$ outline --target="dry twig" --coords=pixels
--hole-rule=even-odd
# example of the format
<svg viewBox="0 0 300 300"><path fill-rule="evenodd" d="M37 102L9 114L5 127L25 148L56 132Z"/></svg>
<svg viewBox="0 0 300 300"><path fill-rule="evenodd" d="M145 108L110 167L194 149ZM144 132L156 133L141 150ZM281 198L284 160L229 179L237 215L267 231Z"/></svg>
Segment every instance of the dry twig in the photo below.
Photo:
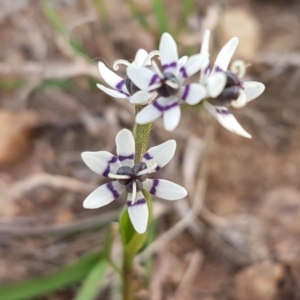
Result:
<svg viewBox="0 0 300 300"><path fill-rule="evenodd" d="M195 250L191 255L191 257L189 265L184 275L183 276L181 281L175 293L175 299L185 299L185 294L186 290L192 283L196 277L200 270L203 262L204 257L202 251L199 250Z"/></svg>
<svg viewBox="0 0 300 300"><path fill-rule="evenodd" d="M9 191L9 196L17 198L21 196L25 193L38 187L43 186L48 186L52 187L56 189L65 189L81 193L88 193L92 191L96 186L93 184L87 184L80 181L76 179L64 176L59 175L55 175L44 173L38 173L32 175L26 179L15 183L11 187Z"/></svg>

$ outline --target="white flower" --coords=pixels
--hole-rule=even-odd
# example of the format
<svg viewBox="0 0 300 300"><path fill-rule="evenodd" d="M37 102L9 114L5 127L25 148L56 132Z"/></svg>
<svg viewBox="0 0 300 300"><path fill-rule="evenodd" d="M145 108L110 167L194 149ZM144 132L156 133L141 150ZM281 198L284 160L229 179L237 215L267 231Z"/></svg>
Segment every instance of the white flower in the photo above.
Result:
<svg viewBox="0 0 300 300"><path fill-rule="evenodd" d="M155 93L151 93L143 91L141 91L135 86L132 83L127 77L123 79L108 68L107 68L103 62L99 62L98 67L101 75L103 79L111 88L109 88L101 84L97 84L97 87L103 91L107 94L115 98L120 98L129 100L133 104L147 104L149 100L152 100L156 95ZM158 54L158 52L154 51L148 54L144 49L140 49L136 54L134 61L131 63L125 60L116 60L113 66L114 70L118 70L118 65L121 64L126 65L127 67L132 65L141 67L143 66L147 66L152 57Z"/></svg>
<svg viewBox="0 0 300 300"><path fill-rule="evenodd" d="M123 129L116 135L116 148L117 156L105 151L93 152L82 152L82 159L89 168L96 173L112 179L113 181L100 186L89 195L84 201L83 206L90 209L98 208L108 204L117 198L124 192L128 191L127 202L127 206L129 215L134 228L140 234L146 231L149 213L147 204L142 192L143 188L158 197L168 200L175 200L183 198L187 195L187 191L182 187L172 182L161 179L151 179L147 178L149 174L158 171L168 163L172 158L176 149L176 143L173 139L154 147L150 148L144 155L141 163L135 164L134 160L135 152L135 142L132 134L128 129Z"/></svg>
<svg viewBox="0 0 300 300"><path fill-rule="evenodd" d="M223 127L230 131L247 138L251 138L251 135L243 129L236 119L226 106L232 106L236 108L242 107L252 100L256 98L263 93L265 87L262 83L253 81L247 82L242 82L237 74L227 70L230 61L237 47L239 41L237 37L232 38L221 50L218 55L212 69L211 70L209 59L209 45L210 31L207 30L204 35L200 53L205 57L205 62L201 70L200 83L204 85L207 89L207 98L211 98L208 100L203 102L204 107L220 122ZM234 66L241 68L244 72L245 65L236 65Z"/></svg>
<svg viewBox="0 0 300 300"><path fill-rule="evenodd" d="M140 90L147 92L156 91L159 97L136 115L136 122L139 124L145 124L153 121L163 115L164 119L164 126L166 130L173 131L178 125L180 120L181 112L179 105L181 101L191 105L197 104L203 99L206 94L206 90L201 84L193 83L184 85L183 82L189 77L199 71L204 61L203 56L199 54L191 56L188 60L186 56L178 60L178 55L176 43L169 33L163 33L159 47L162 68L162 72L153 61L152 64L153 69L134 66L127 67L127 75Z"/></svg>

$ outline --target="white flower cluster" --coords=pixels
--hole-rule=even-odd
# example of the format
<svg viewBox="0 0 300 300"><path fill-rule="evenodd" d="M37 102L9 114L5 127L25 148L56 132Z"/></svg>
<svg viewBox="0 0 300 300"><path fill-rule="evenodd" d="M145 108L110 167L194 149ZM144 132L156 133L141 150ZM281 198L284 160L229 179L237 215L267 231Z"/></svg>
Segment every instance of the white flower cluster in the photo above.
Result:
<svg viewBox="0 0 300 300"><path fill-rule="evenodd" d="M206 31L202 44L201 53L188 57L179 58L175 41L169 33L163 33L158 50L148 53L142 49L138 51L133 62L119 60L115 62L113 69L117 70L119 64L127 65L127 76L122 78L110 70L100 61L99 70L104 80L111 88L98 84L98 88L114 98L127 99L130 103L145 106L136 116L136 123L145 124L153 121L163 115L165 129L172 132L179 124L181 113L180 105L185 103L189 105L196 105L202 101L205 108L227 129L242 136L249 138L251 137L240 125L227 107L232 106L236 108L241 107L260 95L264 90L264 84L257 82L242 82L239 74L227 70L228 66L238 44L238 38L231 39L222 49L218 55L215 64L211 67L209 60L209 42L210 32ZM103 151L82 153L82 159L91 170L103 176L111 179L111 181L100 186L87 197L84 202L84 207L89 209L98 208L108 204L127 191L127 209L133 226L138 233L145 233L147 226L149 214L146 198L141 191L146 190L158 197L168 200L177 200L186 196L187 192L184 188L168 180L147 178L151 174L158 171L172 159L176 149L176 142L172 140L151 148L145 153L141 162L135 162L135 141L131 131L123 129L116 135L116 155ZM185 83L187 79L200 71L200 79L198 83ZM156 55L160 56L161 68L151 59Z"/></svg>
<svg viewBox="0 0 300 300"><path fill-rule="evenodd" d="M133 104L146 106L136 115L136 123L145 124L153 121L163 115L165 129L172 132L179 124L181 113L180 105L184 103L191 105L196 105L202 101L205 108L228 130L250 139L251 135L244 130L227 108L231 106L237 108L242 107L252 100L261 95L265 88L261 82L242 82L240 74L228 70L229 63L238 45L238 38L232 38L220 51L213 66L210 65L209 56L209 44L210 32L206 31L202 42L201 53L188 57L178 58L177 46L169 32L162 35L158 51L154 51L148 54L145 50L141 49L137 52L135 59L132 63L122 60L115 61L114 69L118 69L118 64L122 63L127 66L127 76L123 79L109 69L100 61L99 66L99 71L104 80L111 88L98 84L98 88L113 97L126 99ZM185 84L186 80L200 70L200 82ZM151 59L157 55L161 58L161 69Z"/></svg>

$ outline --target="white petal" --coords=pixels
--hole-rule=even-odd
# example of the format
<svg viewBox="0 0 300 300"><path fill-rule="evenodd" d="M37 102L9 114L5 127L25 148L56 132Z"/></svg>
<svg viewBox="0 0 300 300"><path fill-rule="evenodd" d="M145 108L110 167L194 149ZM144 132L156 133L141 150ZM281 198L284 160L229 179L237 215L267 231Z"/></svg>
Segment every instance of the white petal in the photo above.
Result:
<svg viewBox="0 0 300 300"><path fill-rule="evenodd" d="M147 179L147 180L143 182L143 188L147 190L152 194L160 198L168 200L176 200L184 198L187 194L187 193L186 189L170 181L161 179Z"/></svg>
<svg viewBox="0 0 300 300"><path fill-rule="evenodd" d="M177 69L178 57L177 46L172 36L168 33L163 33L162 37L161 38L159 48L161 60L162 67L164 71L167 71L175 74Z"/></svg>
<svg viewBox="0 0 300 300"><path fill-rule="evenodd" d="M192 84L188 84L183 86L181 90L181 99L185 102L191 105L194 105L198 103L207 95L207 91L205 87L199 84L193 83Z"/></svg>
<svg viewBox="0 0 300 300"><path fill-rule="evenodd" d="M135 93L130 97L130 103L135 104L139 104L143 105L146 104L153 98L154 94L152 92L152 94L146 91L139 91Z"/></svg>
<svg viewBox="0 0 300 300"><path fill-rule="evenodd" d="M226 76L224 72L216 72L218 73L214 73L210 76L209 77L207 83L207 87L208 95L213 98L219 96L224 89L227 81Z"/></svg>
<svg viewBox="0 0 300 300"><path fill-rule="evenodd" d="M117 181L113 181L106 184L102 185L95 190L84 200L83 207L86 208L91 209L98 208L104 206L108 204L120 196L125 190L125 186L121 185Z"/></svg>
<svg viewBox="0 0 300 300"><path fill-rule="evenodd" d="M147 228L148 219L149 215L149 212L146 200L141 192L138 192L137 194L135 203L132 206L132 198L131 200L132 195L130 192L128 195L127 201L128 213L133 226L138 233L141 234L145 232Z"/></svg>
<svg viewBox="0 0 300 300"><path fill-rule="evenodd" d="M104 63L100 62L98 64L99 71L104 81L114 89L116 89L123 92L127 94L129 94L125 84L125 80L116 74L106 67Z"/></svg>
<svg viewBox="0 0 300 300"><path fill-rule="evenodd" d="M220 124L228 130L232 132L247 138L251 138L251 135L244 130L238 122L233 115L226 107L218 106L214 106L209 103L206 101L204 102L204 106L220 123Z"/></svg>
<svg viewBox="0 0 300 300"><path fill-rule="evenodd" d="M151 86L160 82L160 80L159 76L152 71L144 67L140 67L132 65L133 66L128 67L127 70L127 74L128 76L132 81L139 89L147 91L151 90Z"/></svg>
<svg viewBox="0 0 300 300"><path fill-rule="evenodd" d="M200 53L204 56L204 60L201 71L200 78L200 83L202 84L206 84L208 76L209 76L210 72L210 71L209 49L210 31L211 30L205 30L201 46L201 51Z"/></svg>
<svg viewBox="0 0 300 300"><path fill-rule="evenodd" d="M81 153L81 156L86 165L93 171L98 174L100 174L106 177L107 177L109 173L111 173L115 174L117 171L122 165L117 157L110 153L106 151L100 151L96 152L85 152Z"/></svg>
<svg viewBox="0 0 300 300"><path fill-rule="evenodd" d="M166 105L165 106L163 115L164 121L164 126L165 130L169 131L173 131L178 125L180 121L181 114L181 110L179 105L177 99L175 100L170 102Z"/></svg>
<svg viewBox="0 0 300 300"><path fill-rule="evenodd" d="M97 84L97 87L101 90L105 92L107 94L115 98L129 98L130 95L128 94L126 94L117 90L108 88L100 84Z"/></svg>
<svg viewBox="0 0 300 300"><path fill-rule="evenodd" d="M247 102L251 101L258 97L259 96L264 92L265 88L264 84L263 84L259 82L244 82L244 90L246 94L247 98Z"/></svg>
<svg viewBox="0 0 300 300"><path fill-rule="evenodd" d="M188 60L188 56L185 56L181 57L178 61L178 69L179 71L181 67L184 66L184 65L187 61Z"/></svg>
<svg viewBox="0 0 300 300"><path fill-rule="evenodd" d="M162 114L164 110L164 106L161 103L161 99L163 98L159 98L151 103L151 104L147 106L139 112L136 116L136 123L141 124L146 124L155 120L159 118Z"/></svg>
<svg viewBox="0 0 300 300"><path fill-rule="evenodd" d="M138 66L142 67L144 62L148 55L148 52L147 51L143 49L139 49L136 54L134 61L134 63Z"/></svg>
<svg viewBox="0 0 300 300"><path fill-rule="evenodd" d="M236 36L229 41L224 46L219 53L216 59L214 67L214 71L219 68L224 71L226 71L230 62L231 59L238 45L239 40Z"/></svg>
<svg viewBox="0 0 300 300"><path fill-rule="evenodd" d="M116 137L116 150L118 157L119 160L122 164L123 165L132 167L134 164L135 147L135 143L133 135L128 129L121 129L123 130L119 131Z"/></svg>
<svg viewBox="0 0 300 300"><path fill-rule="evenodd" d="M203 37L202 43L201 46L201 54L208 57L209 55L209 48L210 34L210 30L205 30Z"/></svg>
<svg viewBox="0 0 300 300"><path fill-rule="evenodd" d="M179 79L182 80L183 80L193 75L200 70L200 69L205 61L205 57L200 54L196 54L198 55L194 55L189 58L186 63L179 71Z"/></svg>
<svg viewBox="0 0 300 300"><path fill-rule="evenodd" d="M169 140L157 146L149 148L143 157L143 162L145 162L149 167L153 161L154 162L158 164L158 167L152 172L155 172L159 170L167 164L168 164L171 159L173 158L176 148L176 141L174 140Z"/></svg>
<svg viewBox="0 0 300 300"><path fill-rule="evenodd" d="M208 55L204 60L202 68L200 74L200 83L204 85L207 83L207 80L210 74L211 69L210 66L210 61Z"/></svg>

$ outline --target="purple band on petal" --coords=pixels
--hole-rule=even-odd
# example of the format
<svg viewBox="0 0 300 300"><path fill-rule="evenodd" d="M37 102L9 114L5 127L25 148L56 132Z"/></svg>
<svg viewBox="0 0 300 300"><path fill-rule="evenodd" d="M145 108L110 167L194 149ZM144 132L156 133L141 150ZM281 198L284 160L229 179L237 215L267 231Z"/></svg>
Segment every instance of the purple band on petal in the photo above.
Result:
<svg viewBox="0 0 300 300"><path fill-rule="evenodd" d="M134 159L134 154L132 154L127 156L121 155L118 156L118 157L120 161L123 161L129 159Z"/></svg>
<svg viewBox="0 0 300 300"><path fill-rule="evenodd" d="M177 67L177 63L175 62L173 62L169 64L164 64L162 67L163 71L165 71L169 68L176 68Z"/></svg>
<svg viewBox="0 0 300 300"><path fill-rule="evenodd" d="M143 157L144 159L149 160L153 158L148 152L146 152Z"/></svg>
<svg viewBox="0 0 300 300"><path fill-rule="evenodd" d="M216 109L216 112L223 115L230 115L231 113L229 110L225 109Z"/></svg>
<svg viewBox="0 0 300 300"><path fill-rule="evenodd" d="M158 103L158 101L154 101L152 104L155 108L162 112L163 112L165 108Z"/></svg>
<svg viewBox="0 0 300 300"><path fill-rule="evenodd" d="M178 102L175 102L169 105L165 106L160 105L158 102L159 101L154 101L152 104L155 108L161 112L163 112L167 110L171 109L177 106L178 106Z"/></svg>
<svg viewBox="0 0 300 300"><path fill-rule="evenodd" d="M162 168L159 166L158 165L155 169L156 172L160 170Z"/></svg>
<svg viewBox="0 0 300 300"><path fill-rule="evenodd" d="M125 84L125 80L121 80L116 86L117 91L118 90L122 90L123 85Z"/></svg>
<svg viewBox="0 0 300 300"><path fill-rule="evenodd" d="M208 64L204 71L204 73L206 76L209 72L211 68L210 69L210 64Z"/></svg>
<svg viewBox="0 0 300 300"><path fill-rule="evenodd" d="M218 66L215 67L215 72L223 72L223 70Z"/></svg>
<svg viewBox="0 0 300 300"><path fill-rule="evenodd" d="M150 86L159 81L160 79L158 75L156 74L154 74L151 79L149 85Z"/></svg>
<svg viewBox="0 0 300 300"><path fill-rule="evenodd" d="M183 78L188 78L188 75L185 67L183 67L180 69L180 73L181 73Z"/></svg>
<svg viewBox="0 0 300 300"><path fill-rule="evenodd" d="M114 198L118 198L120 195L114 188L112 182L110 182L106 184L107 187L112 194L113 194Z"/></svg>
<svg viewBox="0 0 300 300"><path fill-rule="evenodd" d="M182 100L184 100L185 101L189 93L190 87L190 85L185 85L183 94L182 95Z"/></svg>
<svg viewBox="0 0 300 300"><path fill-rule="evenodd" d="M175 102L167 106L165 106L164 110L166 111L173 108L178 106L178 102Z"/></svg>
<svg viewBox="0 0 300 300"><path fill-rule="evenodd" d="M115 156L113 156L110 161L107 162L108 164L106 169L103 173L102 175L106 177L107 177L110 171L110 164L113 163L114 163L119 159Z"/></svg>
<svg viewBox="0 0 300 300"><path fill-rule="evenodd" d="M150 193L155 195L156 191L156 187L157 187L159 183L159 179L154 179L153 182L153 184L149 192L150 192Z"/></svg>
<svg viewBox="0 0 300 300"><path fill-rule="evenodd" d="M146 204L146 199L144 198L142 198L136 201L135 202L133 205L131 201L127 201L127 206L130 207L137 205Z"/></svg>

